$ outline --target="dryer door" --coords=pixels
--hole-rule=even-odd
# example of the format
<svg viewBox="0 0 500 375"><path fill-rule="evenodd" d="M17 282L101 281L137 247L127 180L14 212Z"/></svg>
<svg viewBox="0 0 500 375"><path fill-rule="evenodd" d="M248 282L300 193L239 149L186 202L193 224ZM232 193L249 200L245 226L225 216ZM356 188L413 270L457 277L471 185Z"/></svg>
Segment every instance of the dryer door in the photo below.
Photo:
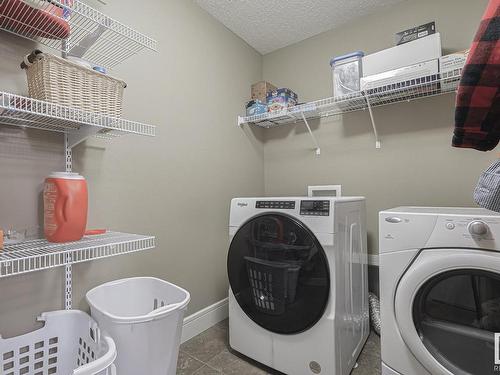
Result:
<svg viewBox="0 0 500 375"><path fill-rule="evenodd" d="M283 334L295 334L309 329L321 318L327 306L330 286L329 271L326 255L313 233L299 221L288 215L275 213L256 216L241 226L234 236L230 246L227 263L230 286L237 302L250 319L268 331Z"/></svg>
<svg viewBox="0 0 500 375"><path fill-rule="evenodd" d="M431 249L422 251L400 280L395 297L395 313L400 332L407 346L419 362L433 375L479 375L498 374L495 368L495 332L500 332L500 254L488 251L461 249Z"/></svg>

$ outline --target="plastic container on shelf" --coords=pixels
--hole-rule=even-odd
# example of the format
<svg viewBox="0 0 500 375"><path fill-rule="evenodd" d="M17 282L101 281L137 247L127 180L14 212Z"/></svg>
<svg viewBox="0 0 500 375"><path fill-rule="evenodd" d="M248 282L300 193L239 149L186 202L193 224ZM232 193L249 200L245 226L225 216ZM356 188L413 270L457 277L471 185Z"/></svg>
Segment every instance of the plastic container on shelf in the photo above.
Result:
<svg viewBox="0 0 500 375"><path fill-rule="evenodd" d="M67 7L56 2L36 0L4 0L0 2L0 26L12 32L35 38L36 37L59 40L68 38L71 30L67 18L64 17Z"/></svg>
<svg viewBox="0 0 500 375"><path fill-rule="evenodd" d="M87 293L86 297L91 309L92 316L98 323L101 328L111 335L116 342L118 353L116 363L118 374L123 375L135 375L139 374L156 375L175 375L184 315L190 300L190 294L185 290L175 285L157 278L147 277L139 277L114 281L98 286Z"/></svg>
<svg viewBox="0 0 500 375"><path fill-rule="evenodd" d="M361 50L337 57L331 59L330 64L332 68L333 84L333 97L339 97L359 92L360 90L360 80L363 76L362 69L362 59L364 54Z"/></svg>
<svg viewBox="0 0 500 375"><path fill-rule="evenodd" d="M88 193L87 184L85 178L77 173L59 172L54 172L46 178L44 185L43 197L44 203L44 233L47 240L56 243L77 241L81 239L85 233L87 221L88 205Z"/></svg>
<svg viewBox="0 0 500 375"><path fill-rule="evenodd" d="M13 374L48 374L71 375L116 375L116 369L114 363L117 353L114 341L106 334L101 332L96 322L84 312L75 310L67 310L43 313L37 320L45 323L43 328L20 336L6 339L0 338L0 363L1 373L6 375Z"/></svg>
<svg viewBox="0 0 500 375"><path fill-rule="evenodd" d="M267 104L257 99L248 102L246 106L246 116L253 116L261 114L266 113L268 109Z"/></svg>

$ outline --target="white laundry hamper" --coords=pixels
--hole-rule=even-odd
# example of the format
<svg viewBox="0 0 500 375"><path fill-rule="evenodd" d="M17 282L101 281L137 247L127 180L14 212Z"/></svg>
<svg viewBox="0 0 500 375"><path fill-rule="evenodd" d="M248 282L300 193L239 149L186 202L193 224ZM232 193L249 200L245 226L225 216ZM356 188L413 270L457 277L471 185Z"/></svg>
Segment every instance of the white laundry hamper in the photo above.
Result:
<svg viewBox="0 0 500 375"><path fill-rule="evenodd" d="M107 283L97 287L88 292L86 297L91 309L92 316L103 330L110 334L116 343L118 355L115 362L118 375L175 375L184 315L190 300L190 294L185 290L175 285L157 278L147 277L139 277L120 280Z"/></svg>
<svg viewBox="0 0 500 375"><path fill-rule="evenodd" d="M87 314L81 311L72 310L43 313L37 320L45 323L44 327L26 334L6 339L0 338L0 374L5 375L44 375L48 374L61 375L117 375L114 363L117 353L114 341L107 335L101 332L96 322Z"/></svg>

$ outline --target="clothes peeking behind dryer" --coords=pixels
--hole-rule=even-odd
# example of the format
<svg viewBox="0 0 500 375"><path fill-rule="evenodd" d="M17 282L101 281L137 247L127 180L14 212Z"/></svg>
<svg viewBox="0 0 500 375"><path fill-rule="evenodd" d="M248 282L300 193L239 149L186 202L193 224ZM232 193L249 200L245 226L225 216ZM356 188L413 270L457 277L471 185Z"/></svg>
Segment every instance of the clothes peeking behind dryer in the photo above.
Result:
<svg viewBox="0 0 500 375"><path fill-rule="evenodd" d="M463 71L457 95L455 117L455 129L452 143L454 147L472 148L482 151L488 151L496 147L500 140L500 48L499 44L500 34L500 0L490 0L476 35Z"/></svg>
<svg viewBox="0 0 500 375"><path fill-rule="evenodd" d="M480 177L474 193L474 199L476 203L485 208L493 211L500 212L500 159L498 159L488 168L482 173Z"/></svg>

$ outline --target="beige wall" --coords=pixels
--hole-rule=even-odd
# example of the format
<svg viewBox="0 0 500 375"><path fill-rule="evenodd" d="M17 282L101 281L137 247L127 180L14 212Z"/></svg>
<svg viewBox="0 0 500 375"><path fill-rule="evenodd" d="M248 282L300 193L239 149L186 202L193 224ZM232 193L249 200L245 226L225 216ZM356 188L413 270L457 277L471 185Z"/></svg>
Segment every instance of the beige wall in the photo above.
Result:
<svg viewBox="0 0 500 375"><path fill-rule="evenodd" d="M471 205L471 190L481 170L495 155L449 148L453 119L453 99L451 95L375 109L375 114L382 138L382 150L376 150L367 113L362 112L312 123L322 148L322 155L317 159L303 124L264 131L236 127L236 116L241 113L251 83L263 77L281 86L288 86L297 91L303 101L329 96L331 92L329 61L331 56L361 49L368 53L391 46L394 33L409 26L435 19L442 36L445 52L463 49L468 46L486 1L425 0L406 2L375 15L262 57L190 1L181 0L137 2L132 0L113 1L104 9L107 13L158 39L160 54L146 53L134 57L117 68L114 74L125 79L129 85L125 95L125 118L158 124L158 136L153 139L129 136L107 142L93 139L74 149L74 169L87 177L90 188L90 209L89 228L104 228L157 235L158 248L150 252L113 258L74 266L74 306L85 309L84 294L89 288L112 279L140 275L158 276L187 288L192 294L190 314L227 296L225 265L229 200L234 196L287 195L304 194L307 184L341 183L346 194L367 196L371 252L376 252L377 212L381 209L402 204L429 205ZM55 134L0 127L0 228L30 228L40 225L40 193L44 176L64 166L62 136ZM62 268L0 280L0 333L7 337L30 329L37 314L62 307ZM34 48L34 44L1 32L0 37L0 90L26 94L25 78L18 67L21 57Z"/></svg>
<svg viewBox="0 0 500 375"><path fill-rule="evenodd" d="M317 158L312 150L312 142L302 123L269 130L265 132L265 193L272 196L305 194L307 185L328 184L343 184L344 194L367 196L369 251L377 254L377 213L383 209L401 205L468 206L474 204L471 197L478 175L495 157L495 153L484 153L450 147L454 114L454 95L447 95L374 109L374 113L382 141L382 150L375 149L374 138L367 112L359 112L311 123L321 147L321 156ZM359 19L350 24L264 56L263 65L263 77L281 87L290 87L298 93L300 102L331 96L331 73L329 63L331 57L358 50L368 53L393 46L395 33L409 27L434 20L441 35L444 54L468 48L486 5L486 0L421 0L406 2L387 8L383 12Z"/></svg>
<svg viewBox="0 0 500 375"><path fill-rule="evenodd" d="M227 297L226 263L228 212L230 199L238 195L263 195L263 149L259 133L249 129L241 130L236 126L236 118L249 94L250 84L261 77L262 59L259 54L190 1L180 0L139 2L131 0L112 1L104 10L111 15L158 39L160 54L146 53L131 58L112 73L125 79L128 84L125 95L124 117L159 125L156 138L126 136L112 141L91 140L74 149L74 169L87 177L90 190L90 207L89 228L101 228L157 235L157 247L153 251L82 264L74 267L74 304L76 308L85 308L84 295L89 288L109 280L131 276L150 275L160 277L187 288L192 294L189 314ZM24 228L40 225L40 195L43 179L49 172L64 168L62 136L47 133L2 127L0 131L0 227ZM31 329L37 314L63 307L63 269L56 269L0 280L0 333L7 337ZM21 58L33 48L34 44L0 32L0 90L26 94L25 78L18 67Z"/></svg>

